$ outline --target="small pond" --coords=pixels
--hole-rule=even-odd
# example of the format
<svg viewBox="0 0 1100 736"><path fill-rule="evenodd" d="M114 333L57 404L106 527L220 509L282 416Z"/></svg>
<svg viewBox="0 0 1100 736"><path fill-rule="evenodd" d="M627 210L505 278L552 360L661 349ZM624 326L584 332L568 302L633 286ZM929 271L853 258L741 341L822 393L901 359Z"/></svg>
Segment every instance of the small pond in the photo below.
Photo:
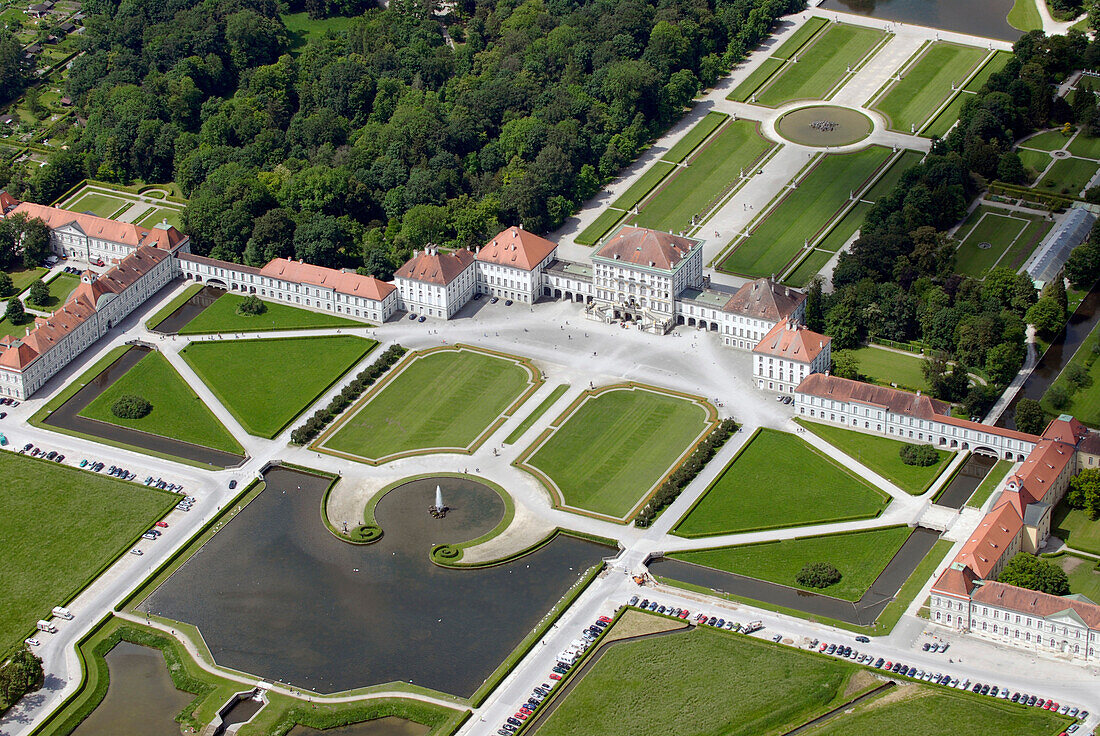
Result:
<svg viewBox="0 0 1100 736"><path fill-rule="evenodd" d="M822 9L854 13L885 20L897 21L1001 40L1016 41L1023 33L1007 23L1007 16L1015 0L826 0L818 7Z"/></svg>

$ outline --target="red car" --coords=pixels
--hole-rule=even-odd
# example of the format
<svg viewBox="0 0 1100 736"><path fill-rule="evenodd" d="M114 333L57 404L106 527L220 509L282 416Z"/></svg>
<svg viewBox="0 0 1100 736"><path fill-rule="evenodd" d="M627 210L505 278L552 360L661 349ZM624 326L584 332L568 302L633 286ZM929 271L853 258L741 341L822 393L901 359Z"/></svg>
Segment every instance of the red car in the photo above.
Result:
<svg viewBox="0 0 1100 736"><path fill-rule="evenodd" d="M561 676L559 674L555 673L550 673L549 675L550 679L555 680L561 680Z"/></svg>
<svg viewBox="0 0 1100 736"><path fill-rule="evenodd" d="M155 525L157 527L163 528L167 528L169 526L167 522L162 521L158 521Z"/></svg>
<svg viewBox="0 0 1100 736"><path fill-rule="evenodd" d="M518 712L514 714L514 717L522 721L527 719L528 715L522 712Z"/></svg>
<svg viewBox="0 0 1100 736"><path fill-rule="evenodd" d="M678 618L682 619L686 619L688 617L689 613L687 610L683 610Z"/></svg>
<svg viewBox="0 0 1100 736"><path fill-rule="evenodd" d="M607 623L611 623L612 619L609 617L602 615L597 619L600 621Z"/></svg>

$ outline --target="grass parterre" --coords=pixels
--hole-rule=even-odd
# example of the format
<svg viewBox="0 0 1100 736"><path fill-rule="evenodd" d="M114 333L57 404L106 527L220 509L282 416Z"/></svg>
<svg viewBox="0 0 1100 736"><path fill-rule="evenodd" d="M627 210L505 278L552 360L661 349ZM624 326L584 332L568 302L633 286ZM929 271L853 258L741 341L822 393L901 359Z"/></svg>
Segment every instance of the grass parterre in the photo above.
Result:
<svg viewBox="0 0 1100 736"><path fill-rule="evenodd" d="M238 308L247 300L246 296L227 292L178 330L181 335L287 330L320 328L365 327L364 323L324 313L311 311L273 302L262 301L266 309L258 314L242 314Z"/></svg>

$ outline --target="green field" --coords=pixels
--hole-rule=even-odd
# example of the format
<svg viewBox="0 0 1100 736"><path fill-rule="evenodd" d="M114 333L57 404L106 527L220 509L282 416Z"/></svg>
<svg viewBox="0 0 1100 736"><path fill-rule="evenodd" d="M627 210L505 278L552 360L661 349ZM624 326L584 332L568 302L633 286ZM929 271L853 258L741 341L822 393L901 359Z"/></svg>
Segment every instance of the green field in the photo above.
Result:
<svg viewBox="0 0 1100 736"><path fill-rule="evenodd" d="M687 633L643 639L611 646L538 731L538 736L639 736L643 734L675 734L679 736L757 736L783 732L818 713L837 700L855 666L740 635L699 627Z"/></svg>
<svg viewBox="0 0 1100 736"><path fill-rule="evenodd" d="M240 455L246 454L241 446L162 355L154 350L144 357L125 374L80 412L80 416ZM154 407L149 414L139 419L126 419L118 417L110 410L114 402L123 395L138 395L149 401Z"/></svg>
<svg viewBox="0 0 1100 736"><path fill-rule="evenodd" d="M619 209L607 208L593 222L574 238L574 242L580 245L593 246L627 213Z"/></svg>
<svg viewBox="0 0 1100 736"><path fill-rule="evenodd" d="M674 163L679 163L689 155L708 136L730 117L724 113L712 111L710 112L662 156L662 160Z"/></svg>
<svg viewBox="0 0 1100 736"><path fill-rule="evenodd" d="M1049 152L1036 150L1025 148L1017 148L1017 154L1032 179L1036 179L1054 162Z"/></svg>
<svg viewBox="0 0 1100 736"><path fill-rule="evenodd" d="M1069 404L1059 409L1053 406L1045 394L1041 401L1043 407L1052 417L1063 413L1069 413L1088 426L1100 429L1100 359L1095 359L1090 367L1087 360L1092 357L1093 346L1100 344L1100 325L1092 331L1072 357L1070 361L1056 379L1053 385L1060 386L1070 394ZM1078 364L1086 369L1090 380L1087 386L1073 391L1067 380L1065 371L1069 364Z"/></svg>
<svg viewBox="0 0 1100 736"><path fill-rule="evenodd" d="M1042 18L1035 3L1042 0L1015 0L1015 1L1007 16L1008 23L1016 29L1026 32L1034 30L1043 30Z"/></svg>
<svg viewBox="0 0 1100 736"><path fill-rule="evenodd" d="M199 342L188 345L180 354L217 397L250 434L272 438L378 344L374 341L345 335L331 336Z"/></svg>
<svg viewBox="0 0 1100 736"><path fill-rule="evenodd" d="M1047 190L1076 197L1086 188L1091 178L1096 174L1098 163L1094 161L1070 157L1056 160L1043 176L1035 183L1034 188L1040 190Z"/></svg>
<svg viewBox="0 0 1100 736"><path fill-rule="evenodd" d="M881 475L911 495L922 495L949 462L954 453L938 450L941 460L939 464L927 467L905 465L900 458L899 451L904 442L886 437L872 435L816 422L796 419L801 425L854 458L859 462Z"/></svg>
<svg viewBox="0 0 1100 736"><path fill-rule="evenodd" d="M18 643L34 629L36 620L50 617L51 608L65 603L158 519L177 503L177 495L9 452L1 452L0 461L0 529L0 549L5 573L0 578L0 654Z"/></svg>
<svg viewBox="0 0 1100 736"><path fill-rule="evenodd" d="M436 448L468 448L502 414L512 405L527 388L532 379L529 371L512 360L467 350L444 350L417 357L347 420L324 444L326 448L374 460L398 453Z"/></svg>
<svg viewBox="0 0 1100 736"><path fill-rule="evenodd" d="M961 85L966 77L988 53L985 49L942 42L936 42L929 46L918 61L910 67L901 81L897 82L874 104L874 108L883 113L890 122L891 128L908 133L913 125L918 130L949 97L954 94L951 84Z"/></svg>
<svg viewBox="0 0 1100 736"><path fill-rule="evenodd" d="M71 293L80 283L80 277L72 274L63 273L59 273L47 283L49 291L49 298L42 308L51 310L55 309L65 302Z"/></svg>
<svg viewBox="0 0 1100 736"><path fill-rule="evenodd" d="M128 201L95 192L89 192L77 200L66 205L66 209L80 213L88 212L99 217L108 218L124 206Z"/></svg>
<svg viewBox="0 0 1100 736"><path fill-rule="evenodd" d="M24 318L19 324L14 324L6 318L0 318L0 336L9 337L15 336L22 337L26 335L27 329L34 321L34 315L30 313L26 313Z"/></svg>
<svg viewBox="0 0 1100 736"><path fill-rule="evenodd" d="M956 255L956 272L981 279L1002 255L1023 233L1028 223L1025 219L1015 217L1007 211L989 207L981 207L972 214L976 218L973 226L959 245ZM991 247L982 248L983 242Z"/></svg>
<svg viewBox="0 0 1100 736"><path fill-rule="evenodd" d="M1095 159L1100 159L1100 138L1095 138L1086 136L1083 131L1077 134L1069 144L1068 149L1071 155L1082 158Z"/></svg>
<svg viewBox="0 0 1100 736"><path fill-rule="evenodd" d="M675 164L662 160L656 162L623 193L611 204L612 208L623 210L630 210L642 200L651 191L672 171L676 168Z"/></svg>
<svg viewBox="0 0 1100 736"><path fill-rule="evenodd" d="M801 288L807 285L821 270L836 253L813 248L809 254L799 265L790 276L784 279L784 283Z"/></svg>
<svg viewBox="0 0 1100 736"><path fill-rule="evenodd" d="M180 329L178 334L185 335L212 333L228 333L319 328L363 327L364 323L330 314L317 312L277 303L265 301L266 311L259 315L239 315L236 308L247 298L241 294L226 293Z"/></svg>
<svg viewBox="0 0 1100 736"><path fill-rule="evenodd" d="M742 167L748 172L752 165L775 145L758 135L756 122L740 120L731 123L713 138L692 160L686 169L679 169L657 194L647 202L636 219L637 225L668 232L677 232L688 229L693 215L699 215L739 178Z"/></svg>
<svg viewBox="0 0 1100 736"><path fill-rule="evenodd" d="M759 67L752 72L727 96L728 100L743 102L749 101L753 93L784 64L783 60L771 57L764 60Z"/></svg>
<svg viewBox="0 0 1100 736"><path fill-rule="evenodd" d="M888 501L884 494L794 435L771 429L761 429L755 434L672 530L681 536L696 537L873 517L881 513ZM781 460L781 469L777 470L777 460Z"/></svg>
<svg viewBox="0 0 1100 736"><path fill-rule="evenodd" d="M297 53L305 46L311 36L318 37L322 36L329 31L339 32L348 29L355 21L356 17L338 16L316 19L311 18L308 12L304 11L290 14L284 13L279 15L287 29L291 51Z"/></svg>
<svg viewBox="0 0 1100 736"><path fill-rule="evenodd" d="M569 384L563 384L556 387L553 392L536 407L516 428L503 442L510 445L517 441L540 417L570 388Z"/></svg>
<svg viewBox="0 0 1100 736"><path fill-rule="evenodd" d="M1100 520L1093 521L1081 510L1071 509L1063 502L1055 508L1051 526L1051 534L1063 540L1067 545L1073 549L1100 556Z"/></svg>
<svg viewBox="0 0 1100 736"><path fill-rule="evenodd" d="M851 601L859 600L905 542L912 530L906 526L894 526L847 533L805 537L770 542L670 553L670 558ZM825 561L835 566L844 576L839 582L823 590L800 585L795 579L805 564Z"/></svg>
<svg viewBox="0 0 1100 736"><path fill-rule="evenodd" d="M757 103L769 106L776 106L792 101L804 99L824 99L845 77L849 66L855 68L859 63L884 37L883 31L843 24L833 24L814 39L812 43L799 53L797 63L788 64L786 68L757 95Z"/></svg>
<svg viewBox="0 0 1100 736"><path fill-rule="evenodd" d="M1021 142L1019 146L1038 150L1051 151L1064 149L1069 140L1069 136L1065 135L1059 130L1052 130L1037 134Z"/></svg>
<svg viewBox="0 0 1100 736"><path fill-rule="evenodd" d="M980 91L993 74L1004 70L1008 63L1012 58L1012 53L1001 50L997 50L993 55L985 64L978 73L973 76L963 89L975 93Z"/></svg>
<svg viewBox="0 0 1100 736"><path fill-rule="evenodd" d="M182 220L180 211L174 208L158 207L147 213L138 223L141 227L152 228L156 225L166 220L168 224L178 229L182 229Z"/></svg>
<svg viewBox="0 0 1100 736"><path fill-rule="evenodd" d="M825 155L793 190L789 191L782 200L752 232L721 264L722 271L754 277L762 277L781 272L808 239L812 240L849 200L850 192L858 191L891 154L890 150L879 146L871 146L856 153Z"/></svg>
<svg viewBox="0 0 1100 736"><path fill-rule="evenodd" d="M963 104L971 95L964 92L957 95L935 118L922 132L924 136L944 138L958 120Z"/></svg>
<svg viewBox="0 0 1100 736"><path fill-rule="evenodd" d="M826 19L818 16L812 16L804 23L772 54L773 58L782 59L789 59L815 34L830 22Z"/></svg>
<svg viewBox="0 0 1100 736"><path fill-rule="evenodd" d="M994 467L989 471L986 477L978 487L967 502L966 505L974 508L981 508L1009 471L1014 463L1007 460L998 460Z"/></svg>
<svg viewBox="0 0 1100 736"><path fill-rule="evenodd" d="M874 203L880 198L891 194L900 181L905 172L922 161L925 156L924 152L912 150L903 150L900 155L864 195L861 199Z"/></svg>
<svg viewBox="0 0 1100 736"><path fill-rule="evenodd" d="M888 386L895 382L899 387L912 391L928 391L929 387L923 373L924 359L916 355L896 352L873 346L869 346L849 351L857 360L860 374L866 377L870 382Z"/></svg>
<svg viewBox="0 0 1100 736"><path fill-rule="evenodd" d="M606 391L587 399L525 460L526 464L542 472L556 485L564 505L618 518L624 518L675 464L677 460L707 427L707 414L700 405L685 399L649 390L635 389Z"/></svg>
<svg viewBox="0 0 1100 736"><path fill-rule="evenodd" d="M47 272L47 269L40 267L29 269L12 269L7 271L8 275L12 278L13 285L16 293L20 293L28 287L33 282L44 276Z"/></svg>
<svg viewBox="0 0 1100 736"><path fill-rule="evenodd" d="M1100 570L1097 566L1097 559L1085 559L1071 555L1065 555L1052 560L1066 571L1069 578L1071 593L1082 595L1095 602L1100 601Z"/></svg>

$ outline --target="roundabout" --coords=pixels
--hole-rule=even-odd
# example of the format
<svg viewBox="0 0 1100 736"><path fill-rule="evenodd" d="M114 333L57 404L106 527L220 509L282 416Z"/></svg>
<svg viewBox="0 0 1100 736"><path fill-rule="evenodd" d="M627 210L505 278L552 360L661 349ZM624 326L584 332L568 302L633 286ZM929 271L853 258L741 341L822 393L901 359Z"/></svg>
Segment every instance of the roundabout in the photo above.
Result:
<svg viewBox="0 0 1100 736"><path fill-rule="evenodd" d="M796 109L781 115L775 122L776 133L783 139L804 146L827 148L852 145L869 137L875 128L871 118L856 109L834 105L814 105Z"/></svg>

